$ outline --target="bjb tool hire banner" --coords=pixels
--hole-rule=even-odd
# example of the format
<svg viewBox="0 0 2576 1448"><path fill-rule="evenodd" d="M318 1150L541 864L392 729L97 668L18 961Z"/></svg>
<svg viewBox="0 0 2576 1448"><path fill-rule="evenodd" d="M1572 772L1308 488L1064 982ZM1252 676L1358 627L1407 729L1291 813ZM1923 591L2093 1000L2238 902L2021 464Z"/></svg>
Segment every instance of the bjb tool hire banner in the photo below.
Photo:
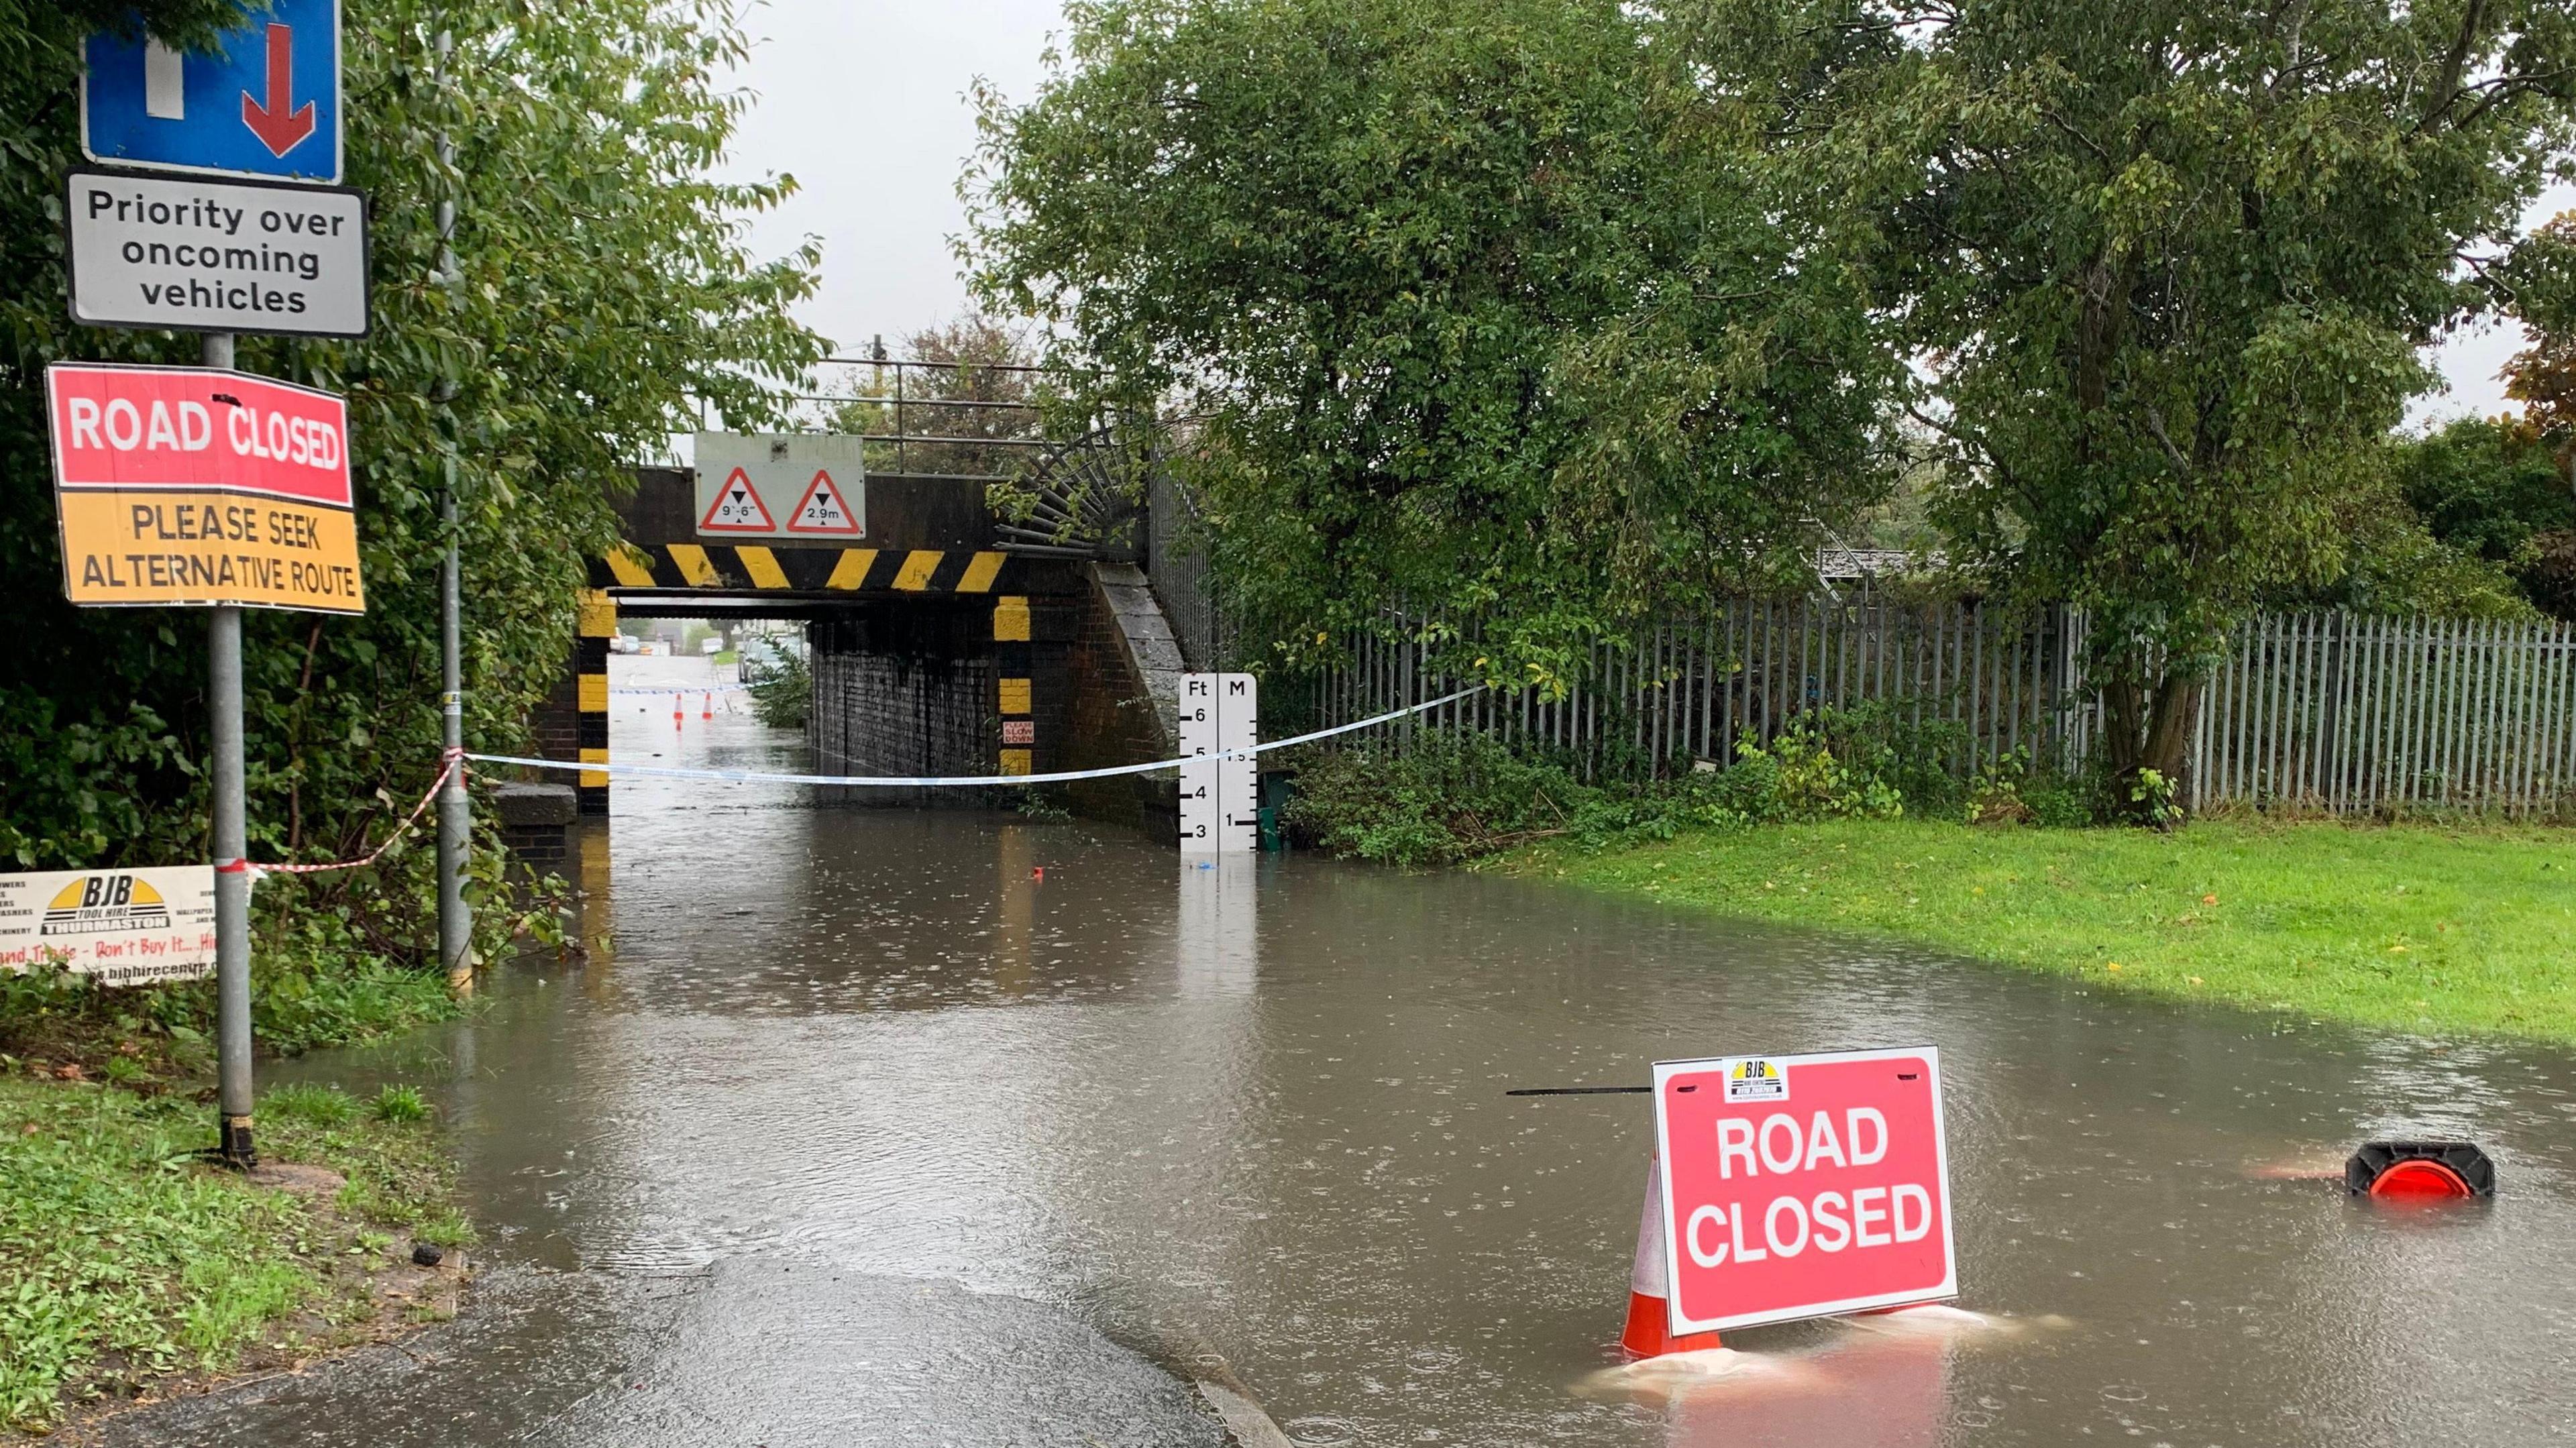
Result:
<svg viewBox="0 0 2576 1448"><path fill-rule="evenodd" d="M111 987L200 978L212 972L216 954L212 867L203 865L0 875L0 971L19 972L49 966L92 977Z"/></svg>

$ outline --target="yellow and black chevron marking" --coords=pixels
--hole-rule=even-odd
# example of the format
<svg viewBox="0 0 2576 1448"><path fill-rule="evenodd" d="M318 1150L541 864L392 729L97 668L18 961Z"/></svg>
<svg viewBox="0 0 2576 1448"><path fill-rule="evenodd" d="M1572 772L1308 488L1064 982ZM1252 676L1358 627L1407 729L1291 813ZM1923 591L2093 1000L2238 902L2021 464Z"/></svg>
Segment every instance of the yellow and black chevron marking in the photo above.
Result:
<svg viewBox="0 0 2576 1448"><path fill-rule="evenodd" d="M584 590L579 606L575 663L577 682L577 744L581 763L605 763L609 756L608 676L609 641L617 632L617 609L613 596L604 589ZM577 776L578 809L582 815L606 815L609 804L609 774L586 770Z"/></svg>
<svg viewBox="0 0 2576 1448"><path fill-rule="evenodd" d="M766 546L672 543L646 546L625 544L594 568L594 582L604 587L815 592L892 591L902 593L992 594L1016 576L1017 560L996 551L776 548Z"/></svg>
<svg viewBox="0 0 2576 1448"><path fill-rule="evenodd" d="M1031 623L1028 597L1006 594L995 601L994 630L998 712L1002 720L1002 737L996 772L1003 775L1026 775L1033 772L1035 729L1033 714Z"/></svg>

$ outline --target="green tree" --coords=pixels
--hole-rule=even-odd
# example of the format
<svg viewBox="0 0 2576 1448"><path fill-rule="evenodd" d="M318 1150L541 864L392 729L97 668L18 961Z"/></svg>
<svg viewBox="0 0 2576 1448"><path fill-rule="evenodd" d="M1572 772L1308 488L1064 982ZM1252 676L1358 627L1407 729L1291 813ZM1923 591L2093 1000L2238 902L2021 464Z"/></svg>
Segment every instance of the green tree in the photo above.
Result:
<svg viewBox="0 0 2576 1448"><path fill-rule="evenodd" d="M585 560L615 535L609 496L710 398L731 418L769 415L773 380L801 373L822 349L784 310L812 286L813 250L764 264L738 244L740 217L776 202L792 183L707 181L744 102L716 85L744 43L718 0L610 0L569 8L497 0L373 0L347 9L349 181L372 196L375 333L356 343L243 338L240 366L347 394L369 614L357 620L253 611L245 631L252 847L257 858L340 855L380 838L437 769L437 493L452 455L461 498L470 743L520 743L526 715L563 669ZM43 365L63 358L194 362L194 338L75 329L66 319L58 210L62 175L75 161L80 38L105 3L62 9L0 0L0 168L0 256L0 608L15 626L0 659L0 860L41 867L204 857L202 614L75 610L63 604L41 403ZM428 852L419 851L366 878L263 884L263 908L278 926L305 904L350 926L369 952L420 955ZM458 200L457 276L437 279L436 201ZM154 25L211 27L232 7L184 2L146 8ZM433 41L442 28L456 37L442 76ZM457 142L453 169L435 155L441 129ZM448 408L433 399L449 376L461 384Z"/></svg>
<svg viewBox="0 0 2576 1448"><path fill-rule="evenodd" d="M2535 429L2519 419L2461 418L2427 435L2398 444L2400 476L2405 498L2422 516L2435 538L2491 562L2517 567L2531 561L2538 535L2576 527L2576 499L2551 452Z"/></svg>
<svg viewBox="0 0 2576 1448"><path fill-rule="evenodd" d="M1018 107L986 94L968 254L988 306L1045 318L1061 338L1059 360L1102 369L1109 412L1155 408L1189 418L1178 443L1239 605L1294 663L1401 604L1419 617L1480 620L1484 638L1451 650L1507 679L1559 685L1642 610L1799 574L1816 542L1884 488L1875 430L1898 359L1868 344L1868 278L1854 267L1838 203L1760 161L1776 106L1704 94L1689 56L1647 10L1609 0L1095 0L1070 6L1068 45L1034 100Z"/></svg>
<svg viewBox="0 0 2576 1448"><path fill-rule="evenodd" d="M2492 271L2569 137L2576 78L2576 18L2560 0L2138 0L2112 5L2027 0L1717 0L1707 51L1721 84L1783 95L1794 120L1779 135L1823 189L1864 189L1881 202L1883 254L1898 290L1885 341L1927 372L1916 415L1945 439L1949 464L1938 514L1964 566L2010 594L2072 601L2092 611L2094 675L2106 684L2105 755L2118 776L2179 768L2203 679L2230 625L2271 595L2328 581L2342 569L2346 510L2383 475L2382 440L2429 378L2418 349L2489 301L2479 273Z"/></svg>
<svg viewBox="0 0 2576 1448"><path fill-rule="evenodd" d="M2524 403L2526 419L2532 428L2555 445L2561 471L2576 479L2576 211L2554 217L2518 248L2503 269L2503 287L2515 315L2531 331L2532 345L2508 364L2505 373L2508 396Z"/></svg>

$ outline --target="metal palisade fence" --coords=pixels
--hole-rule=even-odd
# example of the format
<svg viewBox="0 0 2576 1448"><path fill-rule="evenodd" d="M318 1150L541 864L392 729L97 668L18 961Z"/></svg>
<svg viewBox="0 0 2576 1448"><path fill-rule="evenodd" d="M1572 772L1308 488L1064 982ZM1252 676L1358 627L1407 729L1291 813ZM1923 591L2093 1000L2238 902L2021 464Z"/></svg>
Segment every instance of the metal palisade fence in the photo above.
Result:
<svg viewBox="0 0 2576 1448"><path fill-rule="evenodd" d="M2397 813L2426 808L2462 808L2522 815L2563 813L2576 805L2576 639L2567 624L2305 614L2262 617L2246 625L2205 691L2187 788L2196 809L2224 802L2283 804L2355 814Z"/></svg>
<svg viewBox="0 0 2576 1448"><path fill-rule="evenodd" d="M1146 573L1189 668L1211 672L1231 666L1236 648L1236 630L1220 606L1211 583L1205 527L1190 496L1160 467L1149 474L1146 515Z"/></svg>
<svg viewBox="0 0 2576 1448"><path fill-rule="evenodd" d="M1726 601L1704 618L1649 629L1626 648L1597 648L1584 680L1561 700L1544 700L1536 690L1489 691L1378 732L1466 728L1566 752L1585 775L1669 773L1700 760L1727 762L1739 740L1767 745L1794 720L1817 709L1875 706L1890 724L1923 732L1960 776L2019 752L2032 763L2073 772L2089 758L2101 701L2082 676L2086 621L2075 609L2016 612L1977 602L1898 602L1857 590L1800 599ZM2195 810L2229 804L2367 814L2450 807L2530 816L2576 809L2576 638L2566 625L2319 614L2259 617L2243 626L2204 692L2183 788ZM1419 644L1359 636L1344 663L1314 682L1323 724L1338 724L1441 696L1460 684L1431 670Z"/></svg>

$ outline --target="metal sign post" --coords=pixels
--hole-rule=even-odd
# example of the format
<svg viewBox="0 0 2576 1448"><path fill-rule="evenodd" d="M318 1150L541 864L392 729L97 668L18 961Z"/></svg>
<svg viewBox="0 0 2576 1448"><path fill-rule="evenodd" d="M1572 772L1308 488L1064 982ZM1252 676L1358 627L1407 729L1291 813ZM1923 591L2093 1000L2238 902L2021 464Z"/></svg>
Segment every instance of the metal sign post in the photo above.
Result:
<svg viewBox="0 0 2576 1448"><path fill-rule="evenodd" d="M441 523L444 540L441 570L442 716L443 741L450 760L456 760L463 749L461 650L461 567L456 488L457 458L453 400L458 386L453 378L442 378L438 388L442 431ZM441 961L453 989L467 993L473 986L472 913L462 889L470 851L470 804L461 763L448 774L438 805L439 936ZM440 198L437 214L439 241L437 281L452 288L460 280L453 247L457 208L452 195ZM447 64L453 49L452 33L442 28L437 37L437 81L443 99ZM443 127L436 138L442 174L453 171L455 151L451 135Z"/></svg>
<svg viewBox="0 0 2576 1448"><path fill-rule="evenodd" d="M224 1159L246 1170L258 1164L252 1127L255 1097L251 1066L249 908L252 879L247 871L247 850L241 607L236 602L214 605L209 616L209 695L212 801L212 845L215 873L220 1149ZM236 339L229 333L210 333L202 339L201 360L206 368L233 370Z"/></svg>

